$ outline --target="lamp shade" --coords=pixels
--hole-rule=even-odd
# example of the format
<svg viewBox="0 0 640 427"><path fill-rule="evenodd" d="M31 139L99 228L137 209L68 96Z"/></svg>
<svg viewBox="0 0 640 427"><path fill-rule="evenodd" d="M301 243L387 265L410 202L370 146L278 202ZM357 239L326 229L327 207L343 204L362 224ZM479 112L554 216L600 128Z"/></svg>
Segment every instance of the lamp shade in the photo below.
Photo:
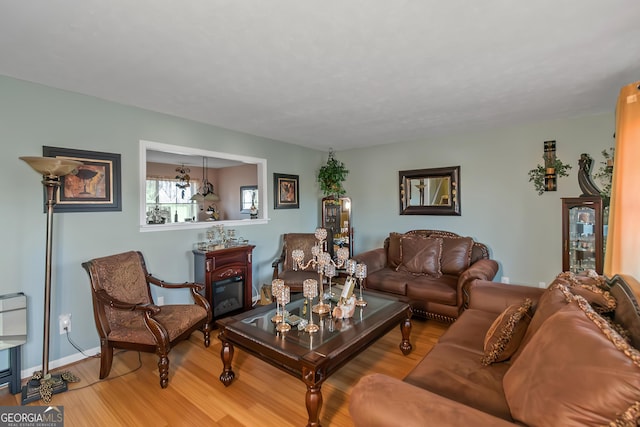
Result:
<svg viewBox="0 0 640 427"><path fill-rule="evenodd" d="M44 176L53 177L58 177L66 175L72 172L84 163L81 162L65 159L50 157L36 157L24 156L19 158L27 163L34 170Z"/></svg>
<svg viewBox="0 0 640 427"><path fill-rule="evenodd" d="M204 196L204 200L209 201L219 201L220 199L220 197L214 193L212 191Z"/></svg>

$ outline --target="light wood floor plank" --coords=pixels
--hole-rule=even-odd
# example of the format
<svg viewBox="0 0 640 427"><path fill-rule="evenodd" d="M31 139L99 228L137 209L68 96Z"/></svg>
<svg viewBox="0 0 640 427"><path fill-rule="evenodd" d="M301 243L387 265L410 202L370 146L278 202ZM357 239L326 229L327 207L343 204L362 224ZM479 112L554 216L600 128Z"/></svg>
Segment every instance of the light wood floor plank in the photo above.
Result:
<svg viewBox="0 0 640 427"><path fill-rule="evenodd" d="M70 370L82 379L81 383L70 384L70 391L53 396L52 404L65 406L65 427L104 426L191 426L195 425L233 427L274 426L305 426L308 419L304 402L306 389L302 381L236 348L233 364L237 379L227 388L218 379L222 369L220 354L221 345L213 332L211 347L204 349L201 334L197 332L170 352L170 380L168 389L160 389L157 368L157 357L153 354L130 352L118 352L114 359L112 371L108 380L98 380L99 358L89 358L65 368ZM321 420L323 426L353 427L348 410L350 390L364 374L379 372L402 379L428 352L446 329L446 324L415 319L410 340L415 348L409 356L402 355L398 347L401 337L399 327L391 331L327 379L322 387L323 401ZM20 405L20 395L12 395L6 386L0 390L0 406ZM30 405L44 405L41 401Z"/></svg>

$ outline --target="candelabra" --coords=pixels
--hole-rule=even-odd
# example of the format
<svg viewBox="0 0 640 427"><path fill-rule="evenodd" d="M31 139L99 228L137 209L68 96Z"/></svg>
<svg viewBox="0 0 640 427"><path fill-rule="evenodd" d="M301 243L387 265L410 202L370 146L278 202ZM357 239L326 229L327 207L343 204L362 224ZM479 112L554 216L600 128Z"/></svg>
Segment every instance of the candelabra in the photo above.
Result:
<svg viewBox="0 0 640 427"><path fill-rule="evenodd" d="M280 300L277 296L281 294L284 287L284 280L280 279L274 279L272 282L272 295L276 300L276 313L271 319L271 321L277 324L283 320L284 316L280 314Z"/></svg>
<svg viewBox="0 0 640 427"><path fill-rule="evenodd" d="M355 301L356 306L364 307L368 303L363 299L362 290L363 281L367 276L367 264L356 264L355 269L355 275L357 279L358 277L359 283L359 298Z"/></svg>
<svg viewBox="0 0 640 427"><path fill-rule="evenodd" d="M285 314L285 310L286 304L290 302L290 286L284 286L278 290L280 290L276 297L277 301L282 307L282 314L280 324L277 325L276 329L280 332L285 332L291 329L290 325L286 321Z"/></svg>
<svg viewBox="0 0 640 427"><path fill-rule="evenodd" d="M316 279L305 279L303 282L303 295L309 300L309 304L311 304L313 300L318 294L318 285ZM313 323L313 310L309 310L309 321L305 329L306 332L313 333L319 331L319 326Z"/></svg>
<svg viewBox="0 0 640 427"><path fill-rule="evenodd" d="M336 276L336 267L334 264L330 263L324 266L324 273L328 280L328 284L329 292L328 290L329 307L331 310L331 300L334 296L334 293L332 291L332 278Z"/></svg>
<svg viewBox="0 0 640 427"><path fill-rule="evenodd" d="M318 304L312 307L312 311L320 314L324 314L330 311L330 305L324 302L323 280L323 276L325 272L325 266L332 265L337 268L343 267L349 255L349 248L339 248L337 251L337 261L332 260L330 254L325 251L327 234L327 230L323 228L317 228L315 231L315 238L319 241L311 248L312 258L305 263L304 260L304 251L301 249L296 249L292 251L292 258L294 262L293 268L296 270L300 269L305 270L309 268L317 269L319 277L317 284L319 288L318 293L320 296Z"/></svg>

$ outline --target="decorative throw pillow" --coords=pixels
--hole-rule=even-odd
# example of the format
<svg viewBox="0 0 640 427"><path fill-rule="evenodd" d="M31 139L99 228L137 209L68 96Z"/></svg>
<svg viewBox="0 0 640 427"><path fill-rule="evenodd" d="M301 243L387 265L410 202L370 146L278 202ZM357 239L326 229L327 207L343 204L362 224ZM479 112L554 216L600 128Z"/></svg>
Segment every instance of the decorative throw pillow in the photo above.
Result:
<svg viewBox="0 0 640 427"><path fill-rule="evenodd" d="M443 274L459 275L471 265L471 255L473 247L473 239L469 237L455 237L431 235L430 238L442 238L443 242L443 246L441 260L441 268Z"/></svg>
<svg viewBox="0 0 640 427"><path fill-rule="evenodd" d="M525 425L548 426L636 426L640 415L639 393L640 385L640 352L627 343L609 324L604 318L595 312L585 299L575 295L572 301L547 319L503 377L504 393L514 420Z"/></svg>
<svg viewBox="0 0 640 427"><path fill-rule="evenodd" d="M388 266L393 269L396 269L401 263L400 241L403 235L402 233L391 232L389 235L389 244L387 252L387 256Z"/></svg>
<svg viewBox="0 0 640 427"><path fill-rule="evenodd" d="M400 245L402 263L398 266L396 270L401 271L407 271L413 274L420 275L429 275L435 277L439 277L442 275L440 263L440 259L442 250L442 239L435 239L418 236L405 236L401 238Z"/></svg>
<svg viewBox="0 0 640 427"><path fill-rule="evenodd" d="M590 303L597 312L602 313L606 313L615 310L617 304L616 300L609 291L605 279L594 272L595 278L592 274L586 273L577 275L571 272L563 272L558 275L554 283L562 283L566 285L573 294L582 296Z"/></svg>
<svg viewBox="0 0 640 427"><path fill-rule="evenodd" d="M572 286L569 290L574 294L579 295L585 298L593 307L598 313L605 313L614 311L617 305L616 299L607 291L605 291L600 288L593 285L583 284L582 285Z"/></svg>
<svg viewBox="0 0 640 427"><path fill-rule="evenodd" d="M521 341L525 334L531 318L531 312L532 300L527 298L520 304L514 304L506 308L493 323L485 336L484 347L484 356L481 363L486 366L496 362L501 362L511 357L519 347Z"/></svg>

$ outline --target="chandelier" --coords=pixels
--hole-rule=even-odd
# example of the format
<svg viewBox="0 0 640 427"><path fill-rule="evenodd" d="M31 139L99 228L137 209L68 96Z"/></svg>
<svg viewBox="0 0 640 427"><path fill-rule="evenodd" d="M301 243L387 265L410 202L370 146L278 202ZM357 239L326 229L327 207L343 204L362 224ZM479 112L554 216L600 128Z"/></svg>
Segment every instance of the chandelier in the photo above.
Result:
<svg viewBox="0 0 640 427"><path fill-rule="evenodd" d="M206 158L203 156L203 178L202 185L199 192L195 194L191 197L191 200L198 201L208 201L210 202L219 201L220 199L218 195L214 193L214 188L212 184L208 180L205 176L205 171L207 171L207 177L208 175L208 169L205 163Z"/></svg>

